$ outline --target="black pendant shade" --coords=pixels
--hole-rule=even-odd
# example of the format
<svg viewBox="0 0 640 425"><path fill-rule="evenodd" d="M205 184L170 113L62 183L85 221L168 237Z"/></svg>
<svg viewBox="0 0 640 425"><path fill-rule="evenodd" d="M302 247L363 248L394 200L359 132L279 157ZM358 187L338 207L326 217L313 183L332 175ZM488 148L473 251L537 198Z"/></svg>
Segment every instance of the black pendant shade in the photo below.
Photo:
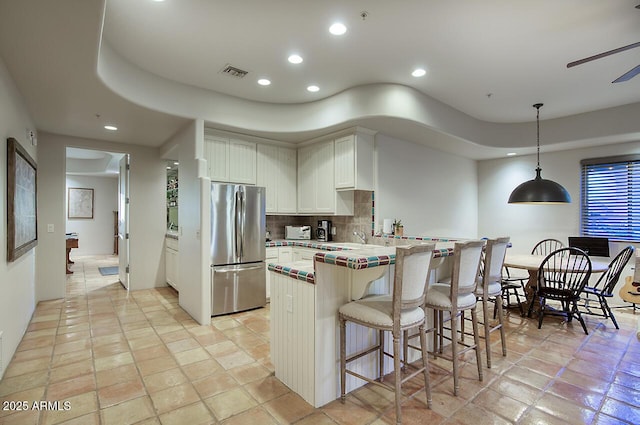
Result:
<svg viewBox="0 0 640 425"><path fill-rule="evenodd" d="M536 204L562 204L571 202L571 197L567 190L561 185L551 180L543 179L541 176L540 159L539 161L540 151L539 122L539 109L544 105L540 103L533 105L537 110L537 162L536 175L535 179L524 182L515 188L512 192L507 203Z"/></svg>
<svg viewBox="0 0 640 425"><path fill-rule="evenodd" d="M570 195L564 187L554 181L541 178L541 168L536 168L536 178L525 182L516 187L511 194L508 203L543 204L551 204L570 203L571 199Z"/></svg>

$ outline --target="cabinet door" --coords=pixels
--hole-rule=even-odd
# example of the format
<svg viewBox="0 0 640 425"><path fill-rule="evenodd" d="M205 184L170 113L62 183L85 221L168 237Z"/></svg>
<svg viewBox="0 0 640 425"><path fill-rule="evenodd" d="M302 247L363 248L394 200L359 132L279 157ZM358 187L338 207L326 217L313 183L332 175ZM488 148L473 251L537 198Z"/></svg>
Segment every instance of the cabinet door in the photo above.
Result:
<svg viewBox="0 0 640 425"><path fill-rule="evenodd" d="M315 206L315 212L324 213L335 213L336 205L336 197L334 181L334 145L333 140L316 145L314 156L316 168L315 185L316 189Z"/></svg>
<svg viewBox="0 0 640 425"><path fill-rule="evenodd" d="M205 140L204 147L209 177L212 181L229 182L229 139L210 135L205 135Z"/></svg>
<svg viewBox="0 0 640 425"><path fill-rule="evenodd" d="M335 140L335 188L338 189L355 187L355 137L352 135Z"/></svg>
<svg viewBox="0 0 640 425"><path fill-rule="evenodd" d="M284 248L279 248L278 259L279 263L282 263L289 262L293 261L292 248L290 247L282 247Z"/></svg>
<svg viewBox="0 0 640 425"><path fill-rule="evenodd" d="M314 156L314 145L300 148L298 152L298 179L297 198L298 212L305 213L310 213L314 212L315 206L316 189L315 184L315 178L316 174Z"/></svg>
<svg viewBox="0 0 640 425"><path fill-rule="evenodd" d="M278 148L278 158L277 165L279 173L277 175L278 180L277 187L277 212L284 213L296 213L297 197L296 172L297 168L297 157L295 149L282 148Z"/></svg>
<svg viewBox="0 0 640 425"><path fill-rule="evenodd" d="M233 139L229 143L229 181L234 183L249 184L256 185L256 143Z"/></svg>
<svg viewBox="0 0 640 425"><path fill-rule="evenodd" d="M165 251L166 260L165 264L166 280L171 286L178 290L178 252L172 249L167 248Z"/></svg>
<svg viewBox="0 0 640 425"><path fill-rule="evenodd" d="M278 206L279 192L280 194L278 178L280 173L279 160L278 156L279 152L279 148L271 145L259 144L257 147L256 172L256 185L265 187L266 199L265 205L267 213L271 213L280 212Z"/></svg>

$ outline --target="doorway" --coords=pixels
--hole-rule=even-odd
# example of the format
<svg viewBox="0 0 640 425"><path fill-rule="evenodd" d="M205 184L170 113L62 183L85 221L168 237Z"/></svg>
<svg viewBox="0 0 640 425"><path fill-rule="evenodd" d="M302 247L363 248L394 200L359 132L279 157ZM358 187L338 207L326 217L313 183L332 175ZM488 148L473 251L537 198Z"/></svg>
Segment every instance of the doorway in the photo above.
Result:
<svg viewBox="0 0 640 425"><path fill-rule="evenodd" d="M114 212L127 220L123 223L128 230L128 214L120 213L121 161L129 155L127 154L80 148L66 147L66 212L65 231L67 238L75 238L78 246L71 249L70 261L81 260L69 265L69 269L72 273L67 275L73 280L81 280L87 259L98 256L105 267L91 267L92 275L100 271L99 277L113 275L115 268L115 279L121 281L123 286L128 290L128 249L119 244L117 253L114 253L114 239L119 235L120 219L118 221L118 232L114 233ZM76 206L70 202L80 202L77 193L82 193L82 214L76 214ZM128 186L128 169L125 168L125 178ZM108 275L102 274L104 270L108 271ZM78 271L77 277L72 275Z"/></svg>

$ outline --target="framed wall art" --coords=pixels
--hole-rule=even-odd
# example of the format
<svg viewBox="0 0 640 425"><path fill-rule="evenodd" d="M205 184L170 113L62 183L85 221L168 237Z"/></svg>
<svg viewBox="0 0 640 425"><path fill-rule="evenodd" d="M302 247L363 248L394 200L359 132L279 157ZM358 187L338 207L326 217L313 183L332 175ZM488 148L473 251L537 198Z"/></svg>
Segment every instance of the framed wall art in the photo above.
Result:
<svg viewBox="0 0 640 425"><path fill-rule="evenodd" d="M93 211L94 189L86 188L69 188L68 189L68 219L93 219Z"/></svg>
<svg viewBox="0 0 640 425"><path fill-rule="evenodd" d="M36 163L15 138L7 138L7 261L12 262L19 258L37 245L37 172Z"/></svg>

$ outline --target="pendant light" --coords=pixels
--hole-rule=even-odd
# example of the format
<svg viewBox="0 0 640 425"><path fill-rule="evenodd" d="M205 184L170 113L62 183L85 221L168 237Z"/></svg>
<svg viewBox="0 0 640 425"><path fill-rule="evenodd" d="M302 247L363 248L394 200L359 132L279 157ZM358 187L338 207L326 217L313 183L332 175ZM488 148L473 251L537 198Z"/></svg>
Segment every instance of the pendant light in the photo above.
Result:
<svg viewBox="0 0 640 425"><path fill-rule="evenodd" d="M536 175L535 179L527 181L521 184L514 189L509 198L508 203L527 204L556 204L571 203L570 193L561 185L553 181L541 178L540 157L540 132L539 117L540 109L544 104L538 103L532 106L537 109L537 116L536 120L537 126L537 162Z"/></svg>

